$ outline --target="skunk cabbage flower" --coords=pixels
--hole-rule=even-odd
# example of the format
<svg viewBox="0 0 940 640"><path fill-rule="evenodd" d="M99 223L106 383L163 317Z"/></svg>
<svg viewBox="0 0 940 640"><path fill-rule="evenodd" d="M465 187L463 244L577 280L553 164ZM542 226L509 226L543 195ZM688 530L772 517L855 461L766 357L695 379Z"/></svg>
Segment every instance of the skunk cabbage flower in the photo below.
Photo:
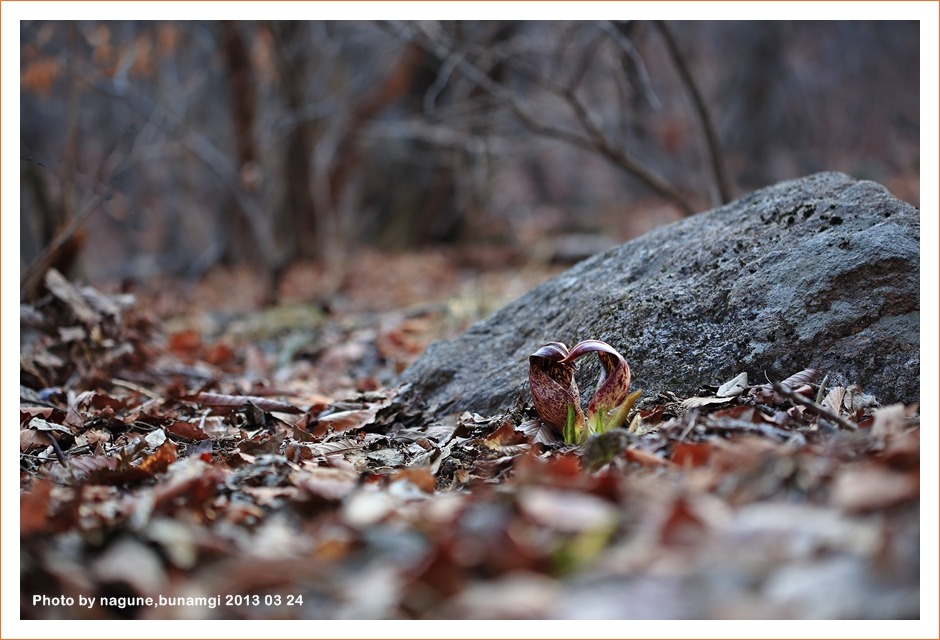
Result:
<svg viewBox="0 0 940 640"><path fill-rule="evenodd" d="M580 405L580 395L573 375L575 367L573 363L564 361L570 356L565 344L558 342L549 342L529 356L529 382L537 415L542 421L565 438L566 443L575 438L568 435L580 434L584 425L584 415Z"/></svg>
<svg viewBox="0 0 940 640"><path fill-rule="evenodd" d="M567 444L583 443L591 433L603 433L622 424L639 395L639 391L630 394L631 373L629 366L621 354L607 343L593 339L580 342L569 351L563 343L549 342L529 357L530 366L529 381L537 414L541 420L556 431L560 431ZM579 392L574 377L574 363L577 358L588 353L597 353L602 369L597 388L588 405L586 418L580 406Z"/></svg>
<svg viewBox="0 0 940 640"><path fill-rule="evenodd" d="M603 408L610 409L621 406L628 396L631 379L631 374L629 366L623 357L615 348L604 342L597 340L586 340L579 343L561 360L561 364L573 363L577 358L587 353L596 352L599 358L602 368L596 391L588 406L588 415L595 415Z"/></svg>
<svg viewBox="0 0 940 640"><path fill-rule="evenodd" d="M603 433L622 424L639 395L639 391L630 394L631 373L629 366L621 354L607 343L597 340L586 340L577 344L561 362L563 364L571 362L588 353L597 353L602 368L597 388L588 405L587 416L588 430L579 438L583 441L589 433Z"/></svg>

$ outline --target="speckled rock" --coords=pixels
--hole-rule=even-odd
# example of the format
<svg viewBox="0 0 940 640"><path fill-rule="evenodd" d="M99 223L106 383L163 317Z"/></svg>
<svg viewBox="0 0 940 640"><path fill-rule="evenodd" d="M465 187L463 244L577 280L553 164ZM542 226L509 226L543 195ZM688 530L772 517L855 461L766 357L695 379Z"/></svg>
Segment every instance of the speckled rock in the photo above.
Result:
<svg viewBox="0 0 940 640"><path fill-rule="evenodd" d="M436 416L466 409L490 415L507 409L526 391L527 356L548 340L573 344L588 337L604 340L619 349L631 365L634 383L647 396L666 390L689 395L704 384L718 384L744 370L754 382L785 377L808 366L829 373L831 384L858 384L883 403L919 401L919 212L872 181L858 181L839 173L822 173L764 188L722 207L656 229L639 238L584 261L525 294L453 340L435 343L404 373L400 382L412 385L406 396L425 403ZM590 362L579 375L592 375L597 366ZM582 393L585 403L593 389L589 383Z"/></svg>

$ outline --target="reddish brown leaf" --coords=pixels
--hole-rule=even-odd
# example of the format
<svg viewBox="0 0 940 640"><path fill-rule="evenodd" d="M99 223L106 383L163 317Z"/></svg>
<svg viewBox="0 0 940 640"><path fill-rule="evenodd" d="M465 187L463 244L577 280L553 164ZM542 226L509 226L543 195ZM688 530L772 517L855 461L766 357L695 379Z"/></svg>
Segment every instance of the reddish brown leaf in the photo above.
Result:
<svg viewBox="0 0 940 640"><path fill-rule="evenodd" d="M714 448L711 457L712 465L721 472L736 472L756 467L761 466L768 460L783 455L780 445L767 438L754 435L747 435L733 440L716 440L713 444Z"/></svg>
<svg viewBox="0 0 940 640"><path fill-rule="evenodd" d="M206 461L188 457L175 465L165 481L157 485L154 490L154 509L158 511L170 511L184 505L195 510L195 516L204 517L202 507L218 495L220 485L225 481L224 472L216 466L206 464Z"/></svg>
<svg viewBox="0 0 940 640"><path fill-rule="evenodd" d="M295 463L307 460L312 460L315 456L310 447L292 443L287 445L285 449L284 454L288 461Z"/></svg>
<svg viewBox="0 0 940 640"><path fill-rule="evenodd" d="M503 421L484 441L484 445L492 449L498 449L504 446L518 444L524 441L524 435L514 430L512 426L508 421Z"/></svg>
<svg viewBox="0 0 940 640"><path fill-rule="evenodd" d="M153 454L145 457L141 462L136 465L140 470L152 475L165 472L168 466L177 460L177 448L175 444L168 440L161 444Z"/></svg>
<svg viewBox="0 0 940 640"><path fill-rule="evenodd" d="M176 445L169 441L165 441L152 454L145 456L138 462L130 464L118 457L111 457L103 455L77 456L69 459L69 466L75 478L91 483L131 483L151 478L156 474L164 472L170 464L177 459ZM124 449L132 452L144 442L139 440L134 446L129 445Z"/></svg>
<svg viewBox="0 0 940 640"><path fill-rule="evenodd" d="M674 442L672 453L669 457L670 461L682 467L696 467L707 463L710 458L714 446L709 442L694 443Z"/></svg>
<svg viewBox="0 0 940 640"><path fill-rule="evenodd" d="M645 466L674 466L673 463L654 454L638 449L626 449L624 452L624 457L628 460L640 463Z"/></svg>
<svg viewBox="0 0 940 640"><path fill-rule="evenodd" d="M45 531L48 527L48 517L47 513L53 484L50 480L40 479L34 482L30 491L22 494L20 498L20 531L21 537L31 535Z"/></svg>
<svg viewBox="0 0 940 640"><path fill-rule="evenodd" d="M426 493L434 493L436 486L436 480L427 467L408 467L394 472L391 476L391 481L406 480L410 482Z"/></svg>
<svg viewBox="0 0 940 640"><path fill-rule="evenodd" d="M337 412L318 419L312 431L313 435L319 437L331 432L339 433L351 430L359 429L369 424L373 421L378 410L377 406L368 408Z"/></svg>
<svg viewBox="0 0 940 640"><path fill-rule="evenodd" d="M201 336L198 331L192 329L188 329L173 334L169 336L168 345L169 349L174 353L181 356L196 357L202 349L203 345Z"/></svg>
<svg viewBox="0 0 940 640"><path fill-rule="evenodd" d="M231 346L224 342L220 341L213 344L204 354L203 359L208 363L217 366L223 365L229 363L235 359L235 353Z"/></svg>
<svg viewBox="0 0 940 640"><path fill-rule="evenodd" d="M559 479L572 478L580 475L581 469L580 458L576 454L570 453L551 456L545 468L548 475Z"/></svg>
<svg viewBox="0 0 940 640"><path fill-rule="evenodd" d="M798 405L793 407L792 407L786 411L786 415L795 420L802 420L806 411L806 407L802 405ZM783 424L785 421L775 421L779 424Z"/></svg>
<svg viewBox="0 0 940 640"><path fill-rule="evenodd" d="M78 430L83 429L85 424L85 418L79 411L75 405L75 403L70 403L67 409L66 416L62 423Z"/></svg>
<svg viewBox="0 0 940 640"><path fill-rule="evenodd" d="M199 441L208 439L209 437L197 424L184 421L177 421L165 427L165 431L187 442Z"/></svg>
<svg viewBox="0 0 940 640"><path fill-rule="evenodd" d="M88 475L103 470L112 470L117 469L119 462L117 458L104 455L94 455L90 456L80 456L69 459L69 465L76 475Z"/></svg>
<svg viewBox="0 0 940 640"><path fill-rule="evenodd" d="M90 407L100 410L108 408L112 410L118 410L123 409L126 405L125 401L119 399L104 393L93 391L87 391L76 397L75 406L79 409L84 410Z"/></svg>
<svg viewBox="0 0 940 640"><path fill-rule="evenodd" d="M514 475L522 484L542 484L562 486L570 486L582 480L585 476L582 472L581 456L574 453L550 454L546 460L530 453L514 456L513 465L515 470Z"/></svg>
<svg viewBox="0 0 940 640"><path fill-rule="evenodd" d="M283 436L275 435L265 432L259 432L249 439L243 439L237 445L238 450L246 454L254 456L278 453L281 444L283 440Z"/></svg>
<svg viewBox="0 0 940 640"><path fill-rule="evenodd" d="M680 497L673 502L666 517L662 522L659 533L661 542L664 546L673 547L684 547L693 546L701 542L706 526L702 519L694 510L688 499Z"/></svg>
<svg viewBox="0 0 940 640"><path fill-rule="evenodd" d="M104 455L94 455L69 458L69 466L76 480L92 483L103 483L101 484L132 482L143 480L152 476L148 473L133 466L121 467L120 462L117 458Z"/></svg>
<svg viewBox="0 0 940 640"><path fill-rule="evenodd" d="M658 405L649 409L638 411L639 418L647 425L653 425L658 424L661 422L664 409L664 405Z"/></svg>
<svg viewBox="0 0 940 640"><path fill-rule="evenodd" d="M434 549L421 564L411 570L402 589L405 596L405 602L418 609L413 611L413 615L420 615L423 607L431 606L437 601L458 594L464 587L464 571L457 559L461 555L451 549L451 545L438 539ZM428 601L429 595L435 600Z"/></svg>
<svg viewBox="0 0 940 640"><path fill-rule="evenodd" d="M20 420L21 424L27 422L33 417L37 416L53 422L60 422L64 419L65 413L52 407L44 407L20 406ZM56 414L60 417L52 417Z"/></svg>
<svg viewBox="0 0 940 640"><path fill-rule="evenodd" d="M710 417L719 420L723 418L734 419L755 424L775 424L772 419L754 407L746 405L739 405L714 412Z"/></svg>

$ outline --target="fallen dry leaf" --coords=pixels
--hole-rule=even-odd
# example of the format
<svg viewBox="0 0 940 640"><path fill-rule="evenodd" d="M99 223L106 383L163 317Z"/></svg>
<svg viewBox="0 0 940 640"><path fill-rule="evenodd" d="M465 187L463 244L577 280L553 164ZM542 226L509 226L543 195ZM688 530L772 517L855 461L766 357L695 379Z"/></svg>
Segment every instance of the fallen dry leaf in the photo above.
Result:
<svg viewBox="0 0 940 640"><path fill-rule="evenodd" d="M45 531L48 526L48 511L53 484L50 480L40 479L35 482L30 492L20 494L20 537L31 535Z"/></svg>
<svg viewBox="0 0 940 640"><path fill-rule="evenodd" d="M673 463L654 454L638 449L629 448L624 451L624 457L628 460L647 466L673 466Z"/></svg>
<svg viewBox="0 0 940 640"><path fill-rule="evenodd" d="M203 393L187 396L182 396L180 400L192 402L198 405L222 410L233 409L242 409L252 405L263 411L293 414L304 413L300 409L289 403L258 396Z"/></svg>
<svg viewBox="0 0 940 640"><path fill-rule="evenodd" d="M575 533L592 529L604 529L611 526L616 520L616 508L606 500L587 494L571 491L537 488L530 488L520 492L517 498L517 503L522 513L540 525L563 533Z"/></svg>
<svg viewBox="0 0 940 640"><path fill-rule="evenodd" d="M681 467L695 467L700 466L708 462L712 454L713 446L710 442L690 443L676 442L673 446L672 452L669 458L670 461Z"/></svg>
<svg viewBox="0 0 940 640"><path fill-rule="evenodd" d="M844 616L918 617L920 428L915 407L878 407L859 390L829 390L824 406L860 424L858 431L836 430L810 406L756 386L737 396L744 374L722 385L716 405L684 412L681 398L667 392L637 402L634 430L614 429L579 446L564 445L524 400L495 416L467 414L429 419L424 407L405 404L387 386L439 324L455 322L448 305L388 315L335 313L333 297L305 308L300 325L249 331L251 313L220 332L199 324L174 324L172 340L141 315L149 306L59 283L62 296L47 296L21 315L33 338L21 360L21 580L25 589L92 594L241 594L260 603L149 609L105 607L63 609L21 602L23 618L329 618L567 617L780 618L829 611ZM815 398L810 372L801 372L795 388ZM826 599L819 599L814 579L825 580ZM281 606L262 604L279 594ZM361 287L354 277L342 286Z"/></svg>
<svg viewBox="0 0 940 640"><path fill-rule="evenodd" d="M920 492L919 474L915 472L899 472L878 464L862 463L847 466L839 471L833 483L831 501L834 506L849 512L862 512L886 508L916 498Z"/></svg>

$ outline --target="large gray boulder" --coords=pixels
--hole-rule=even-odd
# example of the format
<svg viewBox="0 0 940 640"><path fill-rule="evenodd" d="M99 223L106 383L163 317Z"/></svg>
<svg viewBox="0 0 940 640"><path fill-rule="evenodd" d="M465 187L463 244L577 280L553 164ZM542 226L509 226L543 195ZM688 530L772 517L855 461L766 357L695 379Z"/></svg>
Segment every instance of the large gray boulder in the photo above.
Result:
<svg viewBox="0 0 940 640"><path fill-rule="evenodd" d="M919 401L919 212L874 182L855 180L841 173L822 173L764 188L725 206L656 229L639 238L584 261L528 292L453 340L435 343L401 377L410 398L426 402L436 416L465 409L490 415L507 409L527 390L528 355L549 340L573 344L588 337L604 340L620 350L632 368L635 389L643 389L645 397L667 389L684 396L704 385L720 383L745 370L753 382L782 378L810 366L829 373L831 384L858 384L883 403ZM593 389L589 383L582 393L586 402Z"/></svg>

